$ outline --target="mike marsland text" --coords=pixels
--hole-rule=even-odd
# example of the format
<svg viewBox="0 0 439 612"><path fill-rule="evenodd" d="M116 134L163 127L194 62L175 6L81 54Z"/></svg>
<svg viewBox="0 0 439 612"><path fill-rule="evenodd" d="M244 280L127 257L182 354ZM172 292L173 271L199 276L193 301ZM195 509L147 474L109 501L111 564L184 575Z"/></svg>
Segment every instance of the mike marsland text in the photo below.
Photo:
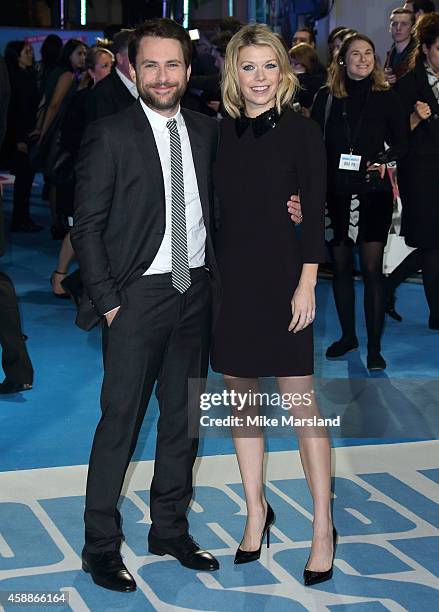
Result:
<svg viewBox="0 0 439 612"><path fill-rule="evenodd" d="M271 418L264 415L255 415L240 416L230 415L220 418L209 417L208 415L203 415L200 419L200 427L280 427L339 427L341 423L340 416L332 418L324 418L316 416L303 418L295 417L291 415L284 415L280 418L274 417Z"/></svg>

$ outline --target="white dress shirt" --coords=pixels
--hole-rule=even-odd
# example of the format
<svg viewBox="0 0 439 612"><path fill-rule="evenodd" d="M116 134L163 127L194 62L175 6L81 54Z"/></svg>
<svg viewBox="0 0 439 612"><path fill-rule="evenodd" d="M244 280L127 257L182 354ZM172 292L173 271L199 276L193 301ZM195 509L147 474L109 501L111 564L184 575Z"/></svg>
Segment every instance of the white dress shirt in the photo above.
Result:
<svg viewBox="0 0 439 612"><path fill-rule="evenodd" d="M139 95L138 92L136 84L124 74L116 67L115 69L117 74L123 83L134 98L137 99Z"/></svg>
<svg viewBox="0 0 439 612"><path fill-rule="evenodd" d="M174 117L168 118L150 109L144 102L139 100L152 129L159 154L162 170L165 190L166 222L164 237L157 253L150 267L145 271L144 275L167 273L172 271L172 249L171 245L172 215L171 172L170 139L170 134L166 124L170 119L175 119L180 137L182 154L186 213L186 222L189 268L196 268L205 265L205 252L206 234L194 165L188 132L180 108Z"/></svg>

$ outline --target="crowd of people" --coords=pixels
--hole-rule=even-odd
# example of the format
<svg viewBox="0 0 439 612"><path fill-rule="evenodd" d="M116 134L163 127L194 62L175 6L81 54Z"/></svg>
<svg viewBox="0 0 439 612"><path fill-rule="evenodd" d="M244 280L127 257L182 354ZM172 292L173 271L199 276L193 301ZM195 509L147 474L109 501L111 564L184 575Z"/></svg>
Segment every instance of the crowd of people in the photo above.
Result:
<svg viewBox="0 0 439 612"><path fill-rule="evenodd" d="M152 523L147 542L151 554L175 556L183 566L200 571L218 570L219 561L190 538L186 513L192 494L192 473L198 439L187 435L187 413L194 409L188 396L188 380L205 380L210 352L212 368L223 375L229 392L258 392L259 377L275 377L282 394L305 397L313 391L313 324L316 314L315 288L319 263L325 262L325 202L333 233L329 246L333 265L333 291L342 334L326 351L327 358L337 358L357 348L353 251L355 245L349 231L352 196L360 200L357 244L363 278L368 370L387 368L380 346L386 307L396 317L393 297L402 270L384 284L383 255L392 219L394 191L388 165L396 161L403 208L402 232L408 246L416 248L416 269L421 268L430 311L429 328L439 330L439 182L439 15L429 1L417 0L391 12L390 29L394 42L382 69L372 40L364 33L339 26L328 38L329 63L325 66L318 57L313 29L302 27L294 35L291 48L264 24L242 26L230 19L216 36L215 53L209 53L207 40L195 46L186 31L172 20L158 19L116 34L110 48L102 43L90 48L73 38L59 50L59 59L34 70L32 47L24 41L11 41L5 51L12 97L8 135L16 177L11 231L36 232L41 229L30 217L29 196L35 170L44 172L52 216L52 236L63 241L51 283L55 297L73 296L78 308L78 325L86 330L103 323L104 378L101 399L102 416L93 441L87 484L83 567L101 587L129 592L137 586L119 553L123 525L116 505L155 382L160 411L155 462L150 501ZM337 536L331 513L331 458L327 430L315 425L298 431L300 454L314 509L311 555L303 571L304 585L309 586L331 579ZM248 509L247 524L234 563L249 563L260 557L262 542L276 519L263 491L264 440L258 426L246 436L231 427ZM28 390L33 380L18 378L6 358L3 392ZM320 416L315 398L306 409L290 407L295 417ZM67 276L73 258L79 261L79 273ZM23 344L19 321L14 324Z"/></svg>
<svg viewBox="0 0 439 612"><path fill-rule="evenodd" d="M313 27L302 26L293 34L289 55L292 68L300 84L293 103L295 110L318 121L324 131L329 161L327 210L334 236L329 245L333 267L334 296L342 332L342 337L327 349L327 358L336 358L358 346L355 328L353 270L353 240L348 236L351 196L356 193L360 199L358 244L365 289L365 312L368 341L369 366L385 368L380 345L385 310L395 320L403 320L395 306L395 290L405 278L421 270L430 313L429 325L433 330L439 328L438 265L439 258L436 242L437 213L433 205L437 192L435 185L437 112L433 112L437 98L434 43L436 20L433 3L428 0L417 0L391 11L389 27L393 42L385 60L383 73L378 63L373 42L353 29L338 25L328 36L326 65L319 58ZM76 257L69 238L73 215L75 182L74 167L82 136L93 121L118 112L132 105L138 97L137 85L131 80L128 53L129 28L117 33L110 43L102 41L88 49L81 40L71 39L64 45L57 35L48 35L41 48L41 60L35 64L32 46L25 41L11 41L6 45L5 58L12 90L3 155L15 175L11 232L37 232L43 228L32 220L29 207L31 190L36 170L43 171L45 179L43 194L49 201L52 221L51 230L53 238L62 240L58 259L50 280L54 297L80 301L83 290L78 270L69 276L69 268ZM222 22L216 34L209 40L204 36L193 45L192 73L181 106L218 118L226 116L221 97L221 80L227 44L242 24L229 17ZM403 234L413 251L387 279L382 277L382 262L393 210L392 190L385 164L397 160L400 171L398 184L403 204ZM337 167L341 153L349 153L354 144L363 154L358 173L349 173ZM350 125L358 130L355 144L344 137ZM350 65L360 64L360 74L352 78ZM412 132L406 135L404 128L409 110ZM377 172L382 174L381 180L374 180ZM365 162L379 162L379 167ZM371 80L373 94L368 93Z"/></svg>

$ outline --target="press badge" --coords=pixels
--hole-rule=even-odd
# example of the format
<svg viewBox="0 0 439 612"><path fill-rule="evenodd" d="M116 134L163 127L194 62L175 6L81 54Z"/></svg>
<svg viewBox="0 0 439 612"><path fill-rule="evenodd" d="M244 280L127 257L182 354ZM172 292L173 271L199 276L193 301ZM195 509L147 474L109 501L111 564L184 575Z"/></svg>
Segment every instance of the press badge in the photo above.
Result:
<svg viewBox="0 0 439 612"><path fill-rule="evenodd" d="M340 158L339 169L354 171L359 171L361 162L362 156L351 154L341 154Z"/></svg>

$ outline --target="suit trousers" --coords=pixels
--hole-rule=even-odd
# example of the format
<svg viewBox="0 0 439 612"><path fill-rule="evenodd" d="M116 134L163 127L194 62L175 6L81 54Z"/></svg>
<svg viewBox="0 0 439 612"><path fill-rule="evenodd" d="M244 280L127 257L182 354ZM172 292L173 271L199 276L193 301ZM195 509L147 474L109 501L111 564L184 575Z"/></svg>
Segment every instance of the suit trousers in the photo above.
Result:
<svg viewBox="0 0 439 612"><path fill-rule="evenodd" d="M88 473L85 515L85 545L88 552L100 552L119 549L122 538L121 518L117 506L126 471L135 448L150 397L155 383L159 408L154 473L150 491L151 533L158 538L178 537L188 532L186 513L192 496L192 470L198 447L198 439L188 436L188 379L207 377L211 308L211 291L209 274L203 267L191 270L191 287L182 295L171 285L171 274L143 276L121 290L122 304L110 327L105 325L103 335L104 377L101 395L101 417L94 437Z"/></svg>
<svg viewBox="0 0 439 612"><path fill-rule="evenodd" d="M2 366L7 380L19 384L32 384L33 380L33 368L23 339L17 300L13 284L9 277L5 274L0 272L0 343L3 349L2 358Z"/></svg>

